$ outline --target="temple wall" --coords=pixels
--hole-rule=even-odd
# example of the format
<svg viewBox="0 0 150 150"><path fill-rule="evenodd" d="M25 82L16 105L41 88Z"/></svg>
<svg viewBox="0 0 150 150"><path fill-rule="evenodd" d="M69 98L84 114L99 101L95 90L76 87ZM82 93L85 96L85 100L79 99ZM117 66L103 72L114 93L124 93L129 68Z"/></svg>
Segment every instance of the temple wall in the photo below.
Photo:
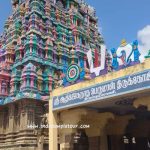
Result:
<svg viewBox="0 0 150 150"><path fill-rule="evenodd" d="M26 99L26 100L17 102L12 104L12 103L0 109L0 149L5 150L5 149L10 150L35 150L37 149L38 137L40 133L37 134L37 131L40 132L34 128L28 127L28 125L39 125L41 121L42 118L41 117L43 114L44 113L42 104L35 101L30 100ZM45 142L43 143L47 143L47 139L45 136ZM16 148L19 147L18 149Z"/></svg>

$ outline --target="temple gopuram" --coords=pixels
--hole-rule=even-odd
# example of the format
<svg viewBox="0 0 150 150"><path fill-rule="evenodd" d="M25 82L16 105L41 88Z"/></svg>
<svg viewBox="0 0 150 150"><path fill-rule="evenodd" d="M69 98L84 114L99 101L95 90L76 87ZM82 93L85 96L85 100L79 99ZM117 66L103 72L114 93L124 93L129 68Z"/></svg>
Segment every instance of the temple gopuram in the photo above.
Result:
<svg viewBox="0 0 150 150"><path fill-rule="evenodd" d="M48 106L49 97L51 94L52 90L60 86L67 86L97 77L91 74L87 56L87 52L91 49L93 63L94 67L99 66L100 62L99 58L102 53L106 54L105 61L104 65L108 67L103 68L101 74L104 74L112 70L110 55L108 52L105 53L101 47L104 43L102 36L98 31L98 20L95 14L95 9L84 2L80 0L11 0L12 6L12 14L6 21L3 32L0 38L0 150L36 150L34 149L43 150L48 150L48 129L41 129L38 127L42 124L47 124ZM68 67L69 69L69 76L67 76Z"/></svg>

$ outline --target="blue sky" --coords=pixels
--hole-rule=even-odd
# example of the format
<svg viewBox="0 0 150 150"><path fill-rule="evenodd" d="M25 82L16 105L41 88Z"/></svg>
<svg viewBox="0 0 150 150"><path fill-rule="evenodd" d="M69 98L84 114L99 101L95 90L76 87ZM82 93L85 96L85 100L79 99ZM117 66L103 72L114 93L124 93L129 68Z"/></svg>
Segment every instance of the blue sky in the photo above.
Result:
<svg viewBox="0 0 150 150"><path fill-rule="evenodd" d="M11 0L0 0L0 35L3 31L3 29L5 22L5 20L9 17L7 16L11 15Z"/></svg>
<svg viewBox="0 0 150 150"><path fill-rule="evenodd" d="M150 10L149 8L150 4L150 0L86 0L86 3L87 2L94 7L95 7L97 13L96 13L99 19L99 25L102 30L102 34L104 38L106 44L108 48L116 47L120 45L120 41L124 38L129 42L131 42L136 39L137 39L137 36L138 32L142 31L147 25L150 25ZM11 0L1 0L0 3L0 33L2 33L3 29L4 23L7 18L11 13ZM140 34L142 34L141 36L146 32ZM143 37L139 37L139 38L143 38L144 39Z"/></svg>
<svg viewBox="0 0 150 150"><path fill-rule="evenodd" d="M149 10L150 4L150 0L87 0L87 2L88 2L95 7L99 19L99 23L102 29L102 33L104 37L106 43L109 48L112 47L117 47L120 43L120 41L124 38L128 41L130 42L136 39L138 31L142 29L146 26L150 24L150 8Z"/></svg>

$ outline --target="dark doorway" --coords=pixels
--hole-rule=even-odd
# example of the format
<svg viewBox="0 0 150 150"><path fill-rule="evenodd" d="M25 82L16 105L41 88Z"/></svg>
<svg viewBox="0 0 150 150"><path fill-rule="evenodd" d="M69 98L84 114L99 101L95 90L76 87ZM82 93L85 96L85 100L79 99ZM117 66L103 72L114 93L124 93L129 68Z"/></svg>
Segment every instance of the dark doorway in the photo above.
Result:
<svg viewBox="0 0 150 150"><path fill-rule="evenodd" d="M122 140L122 135L109 135L108 138L108 150L125 150L124 147Z"/></svg>
<svg viewBox="0 0 150 150"><path fill-rule="evenodd" d="M44 144L44 148L42 149L46 150L49 150L49 144Z"/></svg>
<svg viewBox="0 0 150 150"><path fill-rule="evenodd" d="M75 134L74 139L73 150L89 150L89 145L88 136L86 134L85 130L77 130L79 131Z"/></svg>
<svg viewBox="0 0 150 150"><path fill-rule="evenodd" d="M135 145L133 148L135 149L132 150L150 150L150 147L149 147L149 141L148 141L148 138L145 138L145 137L142 138L142 137L141 138L136 138L136 144ZM135 148L134 147L135 147Z"/></svg>

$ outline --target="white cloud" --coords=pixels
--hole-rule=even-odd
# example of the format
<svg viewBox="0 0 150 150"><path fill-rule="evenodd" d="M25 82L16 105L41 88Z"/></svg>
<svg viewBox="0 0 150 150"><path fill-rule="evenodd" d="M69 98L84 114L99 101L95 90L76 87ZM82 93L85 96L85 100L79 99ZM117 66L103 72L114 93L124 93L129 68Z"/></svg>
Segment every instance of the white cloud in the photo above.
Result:
<svg viewBox="0 0 150 150"><path fill-rule="evenodd" d="M141 56L143 60L144 56L146 56L148 54L148 50L150 50L150 25L148 25L142 29L138 31L137 36L140 43L139 45L139 49L142 55L143 56Z"/></svg>

